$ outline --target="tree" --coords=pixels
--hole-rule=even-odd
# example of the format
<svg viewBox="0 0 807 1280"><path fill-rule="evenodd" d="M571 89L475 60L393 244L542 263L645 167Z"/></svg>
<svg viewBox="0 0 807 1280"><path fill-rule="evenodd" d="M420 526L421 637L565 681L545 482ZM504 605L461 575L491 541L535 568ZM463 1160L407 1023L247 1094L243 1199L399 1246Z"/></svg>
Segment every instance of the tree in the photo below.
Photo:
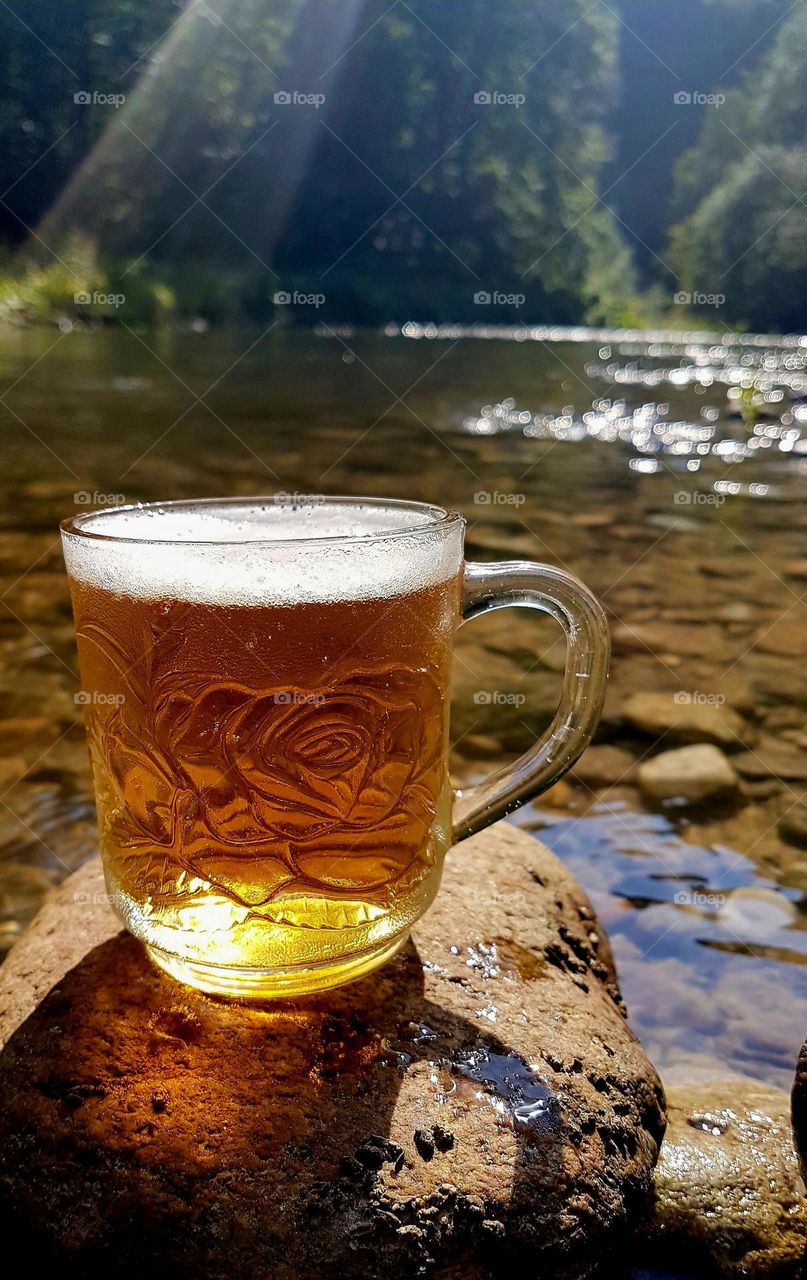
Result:
<svg viewBox="0 0 807 1280"><path fill-rule="evenodd" d="M178 0L39 0L34 13L19 16L8 6L0 9L0 189L4 194L0 210L0 239L19 244L38 222L108 122L112 108L109 104L75 101L76 95L97 93L105 96L127 94L142 65L140 60L181 10Z"/></svg>
<svg viewBox="0 0 807 1280"><path fill-rule="evenodd" d="M708 116L697 145L680 159L676 174L676 207L680 221L671 235L671 258L682 288L705 293L725 293L725 316L758 329L781 328L803 329L807 323L807 203L807 153L802 142L807 96L803 68L807 52L807 10L799 5L782 24L778 36L755 73L746 75L740 87L730 93L723 107Z"/></svg>
<svg viewBox="0 0 807 1280"><path fill-rule="evenodd" d="M263 311L280 278L324 291L338 312L356 318L582 319L621 315L633 289L630 262L609 212L597 202L598 175L609 153L605 125L616 82L616 19L610 11L576 0L559 9L551 0L515 0L496 8L487 0L448 0L438 8L422 0L391 7L379 0L206 0L189 6L150 56L139 82L76 171L38 230L49 245L74 230L93 232L106 259L142 259L137 270L226 272L256 314ZM473 299L479 292L514 299L482 314ZM315 106L277 100L278 92L317 97Z"/></svg>

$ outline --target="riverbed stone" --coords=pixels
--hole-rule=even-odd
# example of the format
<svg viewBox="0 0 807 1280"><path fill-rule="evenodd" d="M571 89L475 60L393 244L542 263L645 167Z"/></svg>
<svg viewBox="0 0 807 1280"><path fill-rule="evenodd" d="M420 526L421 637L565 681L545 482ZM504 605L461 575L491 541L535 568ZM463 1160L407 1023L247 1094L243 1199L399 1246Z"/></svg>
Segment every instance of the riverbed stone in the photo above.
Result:
<svg viewBox="0 0 807 1280"><path fill-rule="evenodd" d="M692 1085L670 1085L667 1090L668 1125L655 1175L656 1209L649 1245L652 1256L677 1257L729 1277L801 1277L807 1248L807 1198L790 1129L789 1102L786 1092L749 1081L726 1080Z"/></svg>
<svg viewBox="0 0 807 1280"><path fill-rule="evenodd" d="M783 741L766 734L753 750L742 752L736 756L733 762L737 770L745 777L752 779L772 776L791 781L807 782L807 753L792 744Z"/></svg>
<svg viewBox="0 0 807 1280"><path fill-rule="evenodd" d="M788 793L787 800L787 808L777 824L778 831L784 840L801 848L807 848L807 798L803 797L798 801L794 803Z"/></svg>
<svg viewBox="0 0 807 1280"><path fill-rule="evenodd" d="M160 974L111 914L97 860L86 865L56 891L0 970L0 1223L30 1263L57 1266L61 1275L142 1276L144 1268L174 1279L261 1275L263 1280L437 1276L451 1280L499 1273L583 1277L645 1217L652 1198L652 1172L664 1126L662 1086L626 1022L609 946L580 887L547 849L512 826L501 824L450 853L438 901L393 961L360 982L306 1001L254 1006L212 1000Z"/></svg>
<svg viewBox="0 0 807 1280"><path fill-rule="evenodd" d="M682 800L693 804L736 789L738 780L730 762L719 748L711 744L697 744L665 752L643 762L638 768L638 781L643 792L652 799L661 801Z"/></svg>
<svg viewBox="0 0 807 1280"><path fill-rule="evenodd" d="M628 698L622 709L625 720L642 733L655 737L663 737L671 744L675 742L708 742L731 749L741 747L746 730L745 722L737 713L723 703L695 701L692 692L678 691L674 692L638 692ZM704 695L718 698L723 695Z"/></svg>
<svg viewBox="0 0 807 1280"><path fill-rule="evenodd" d="M631 753L619 747L608 744L589 746L574 767L570 776L585 786L595 790L631 781L635 770L635 760Z"/></svg>
<svg viewBox="0 0 807 1280"><path fill-rule="evenodd" d="M805 635L807 635L807 610L794 610L770 623L766 623L755 638L755 646L763 652L791 658L802 657L805 651Z"/></svg>

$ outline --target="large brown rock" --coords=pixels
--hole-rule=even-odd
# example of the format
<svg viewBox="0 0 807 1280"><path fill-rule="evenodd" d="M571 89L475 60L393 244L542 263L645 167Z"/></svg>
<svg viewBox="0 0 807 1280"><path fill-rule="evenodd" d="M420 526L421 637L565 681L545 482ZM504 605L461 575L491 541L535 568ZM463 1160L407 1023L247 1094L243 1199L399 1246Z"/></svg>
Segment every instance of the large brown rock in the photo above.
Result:
<svg viewBox="0 0 807 1280"><path fill-rule="evenodd" d="M582 890L544 846L502 824L450 854L439 900L396 959L375 975L314 1000L259 1008L218 1002L175 984L151 967L139 944L119 930L108 910L98 864L89 864L64 884L13 950L0 976L0 1224L29 1261L56 1264L60 1277L136 1276L152 1267L162 1278L304 1280L308 1277L474 1277L513 1273L582 1277L645 1214L663 1125L662 1087L625 1021L609 949Z"/></svg>
<svg viewBox="0 0 807 1280"><path fill-rule="evenodd" d="M788 1096L783 1092L758 1083L730 1081L667 1088L668 1125L655 1175L657 1200L654 1230L649 1236L651 1257L678 1255L686 1262L729 1277L797 1277L803 1275L807 1245L807 1199L790 1130Z"/></svg>

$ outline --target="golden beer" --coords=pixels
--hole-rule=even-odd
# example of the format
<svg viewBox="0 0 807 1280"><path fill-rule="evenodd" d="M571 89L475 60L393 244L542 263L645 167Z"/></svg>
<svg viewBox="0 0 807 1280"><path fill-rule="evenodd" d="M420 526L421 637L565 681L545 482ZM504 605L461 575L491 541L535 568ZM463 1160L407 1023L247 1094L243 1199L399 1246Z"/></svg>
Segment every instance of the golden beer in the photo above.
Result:
<svg viewBox="0 0 807 1280"><path fill-rule="evenodd" d="M288 555L289 542L267 550L256 541L223 546L232 569L222 577L201 556L193 566L169 544L155 553L153 540L140 548L141 561L153 560L153 574L127 574L127 555L96 573L91 554L68 557L107 886L120 916L164 968L209 990L258 992L265 983L294 992L329 980L380 962L432 900L451 835L446 750L451 647L460 612L459 555L431 557L425 574L409 564L410 550L369 543L341 571L338 555L325 574L305 571L305 560L328 555L311 541L306 555ZM248 522L247 535L289 533L281 511ZM146 525L152 540L173 529L169 514ZM136 517L106 523L125 532L139 527ZM252 576L262 554L266 560L263 585ZM245 544L248 564L232 550Z"/></svg>

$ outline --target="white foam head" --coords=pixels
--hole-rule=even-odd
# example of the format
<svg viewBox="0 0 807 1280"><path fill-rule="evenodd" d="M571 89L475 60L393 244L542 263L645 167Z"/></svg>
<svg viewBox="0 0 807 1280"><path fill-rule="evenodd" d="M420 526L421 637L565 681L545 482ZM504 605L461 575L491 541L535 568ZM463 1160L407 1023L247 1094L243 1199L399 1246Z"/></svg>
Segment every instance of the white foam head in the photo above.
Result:
<svg viewBox="0 0 807 1280"><path fill-rule="evenodd" d="M445 580L459 571L462 524L435 507L353 501L267 501L185 503L124 508L88 514L73 522L62 534L67 570L73 578L113 593L147 599L167 598L225 605L288 604L395 596Z"/></svg>

